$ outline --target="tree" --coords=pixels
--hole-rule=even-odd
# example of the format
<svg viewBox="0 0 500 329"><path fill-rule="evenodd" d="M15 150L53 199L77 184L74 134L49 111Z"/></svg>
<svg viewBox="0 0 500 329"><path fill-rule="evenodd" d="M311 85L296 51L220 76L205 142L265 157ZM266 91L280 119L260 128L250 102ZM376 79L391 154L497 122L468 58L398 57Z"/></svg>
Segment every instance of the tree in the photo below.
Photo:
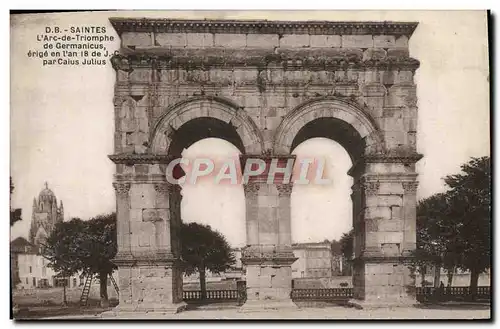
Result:
<svg viewBox="0 0 500 329"><path fill-rule="evenodd" d="M445 193L439 193L420 201L417 206L417 248L414 254L414 263L419 270L422 277L422 282L424 282L426 269L431 264L434 268L434 286L438 288L440 281L441 268L444 267L448 270L455 267L458 261L457 256L457 246L454 242L453 236L456 231L456 222L451 216L451 201L449 195Z"/></svg>
<svg viewBox="0 0 500 329"><path fill-rule="evenodd" d="M10 226L12 226L18 221L22 220L21 216L22 214L22 209L18 208L14 209L11 209L10 212ZM11 196L14 190L14 185L12 179L12 177L10 177L10 194Z"/></svg>
<svg viewBox="0 0 500 329"><path fill-rule="evenodd" d="M343 275L351 275L352 271L352 264L351 262L354 255L354 229L352 229L347 233L343 233L339 242L340 243L340 247L341 253L344 259L348 265L343 268Z"/></svg>
<svg viewBox="0 0 500 329"><path fill-rule="evenodd" d="M467 163L461 166L462 173L447 176L444 180L449 189L447 192L434 195L419 202L417 209L417 249L415 253L416 264L423 268L430 263L434 264L438 272L442 265L446 270L448 275L448 285L450 285L455 268L460 268L471 272L470 290L473 298L477 290L478 275L490 267L491 255L491 168L489 156L480 158L473 158Z"/></svg>
<svg viewBox="0 0 500 329"><path fill-rule="evenodd" d="M479 274L483 272L491 266L491 164L490 157L473 158L461 166L462 173L454 175L450 175L445 178L445 182L450 188L448 193L452 202L451 212L451 216L457 222L456 229L456 237L453 242L460 246L460 250L461 260L459 266L461 269L470 270L471 274L470 283L470 290L474 299L477 289Z"/></svg>
<svg viewBox="0 0 500 329"><path fill-rule="evenodd" d="M343 233L343 234L340 240L341 247L341 251L343 256L346 260L352 260L354 252L354 229L352 229L347 233Z"/></svg>
<svg viewBox="0 0 500 329"><path fill-rule="evenodd" d="M116 268L116 265L111 261L117 253L116 226L116 213L106 215L101 215L91 219L86 222L86 228L83 232L84 234L81 247L82 248L81 259L83 264L82 269L86 275L92 274L96 274L100 284L100 298L102 307L109 307L107 288L107 280Z"/></svg>
<svg viewBox="0 0 500 329"><path fill-rule="evenodd" d="M67 277L80 272L84 275L97 275L100 282L100 292L101 306L106 308L109 304L107 290L107 279L117 267L110 261L115 255L117 250L116 239L116 216L113 212L112 214L98 216L87 221L83 221L77 218L67 222L58 223L43 247L42 252L45 258L49 260L49 267L53 268L62 277Z"/></svg>
<svg viewBox="0 0 500 329"><path fill-rule="evenodd" d="M230 247L224 236L217 231L212 230L210 226L195 223L182 224L181 229L182 261L184 271L187 276L197 272L200 274L201 299L206 299L206 270L216 274L223 272L230 268L235 262L235 258L231 251Z"/></svg>
<svg viewBox="0 0 500 329"><path fill-rule="evenodd" d="M56 277L65 278L72 276L80 270L82 266L81 258L80 256L81 250L79 247L82 237L81 233L85 228L85 224L80 218L75 218L70 221L56 224L51 234L47 239L42 247L42 254L49 262L48 266L54 269L57 273ZM66 283L63 284L63 304L67 304L66 297Z"/></svg>

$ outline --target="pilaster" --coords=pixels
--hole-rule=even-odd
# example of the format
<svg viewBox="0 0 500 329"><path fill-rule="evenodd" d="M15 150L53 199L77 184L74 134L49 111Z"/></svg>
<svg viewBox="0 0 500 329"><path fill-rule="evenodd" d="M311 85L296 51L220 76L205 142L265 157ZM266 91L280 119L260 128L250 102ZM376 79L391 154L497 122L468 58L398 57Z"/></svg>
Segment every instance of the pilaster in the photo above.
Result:
<svg viewBox="0 0 500 329"><path fill-rule="evenodd" d="M241 307L241 311L246 312L268 309L297 308L291 299L291 286L292 274L291 265L296 260L291 247L291 231L290 198L293 185L281 175L277 175L275 180L268 180L269 167L273 161L284 164L294 156L244 156L241 161L244 168L246 158L261 158L267 165L262 175L251 178L244 186L247 213L247 246L242 253L242 262L246 265L247 291L247 302Z"/></svg>

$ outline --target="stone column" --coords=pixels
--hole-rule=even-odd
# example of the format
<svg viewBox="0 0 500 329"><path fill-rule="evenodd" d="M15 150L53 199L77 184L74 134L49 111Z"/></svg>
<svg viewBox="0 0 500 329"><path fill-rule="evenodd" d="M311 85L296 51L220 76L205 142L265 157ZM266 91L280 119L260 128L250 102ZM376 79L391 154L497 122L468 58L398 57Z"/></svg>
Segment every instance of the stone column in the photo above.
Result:
<svg viewBox="0 0 500 329"><path fill-rule="evenodd" d="M244 185L244 189L246 208L246 227L247 245L252 245L254 246L259 244L259 235L258 214L259 208L257 198L259 190L261 183L249 183Z"/></svg>
<svg viewBox="0 0 500 329"><path fill-rule="evenodd" d="M179 254L173 252L171 228L172 222L171 214L170 193L173 189L159 169L158 164L127 164L123 172L115 176L115 187L117 191L118 245L118 253L113 261L118 267L118 281L120 289L120 302L118 306L103 316L135 317L147 314L153 316L178 312L184 308L185 304L182 300L182 274L179 264Z"/></svg>
<svg viewBox="0 0 500 329"><path fill-rule="evenodd" d="M267 309L297 308L291 299L291 292L292 274L291 265L296 259L291 248L291 233L290 196L292 189L292 185L276 181L271 184L267 184L267 174L260 176L245 185L247 236L247 245L242 254L242 261L246 266L247 294L247 300L240 310L245 312ZM267 164L269 159L265 158Z"/></svg>
<svg viewBox="0 0 500 329"><path fill-rule="evenodd" d="M411 256L416 248L416 208L417 204L416 193L418 185L418 181L409 181L401 183L404 191L403 199L404 217L404 237L403 254L406 256Z"/></svg>
<svg viewBox="0 0 500 329"><path fill-rule="evenodd" d="M112 183L116 193L116 205L117 227L117 253L114 259L130 259L132 255L131 252L130 235L129 206L130 201L129 199L130 183L125 183Z"/></svg>
<svg viewBox="0 0 500 329"><path fill-rule="evenodd" d="M278 207L277 211L278 223L278 230L279 234L278 239L278 244L283 247L291 250L292 241L291 240L291 195L293 187L292 182L287 184L279 184L275 185L278 191Z"/></svg>

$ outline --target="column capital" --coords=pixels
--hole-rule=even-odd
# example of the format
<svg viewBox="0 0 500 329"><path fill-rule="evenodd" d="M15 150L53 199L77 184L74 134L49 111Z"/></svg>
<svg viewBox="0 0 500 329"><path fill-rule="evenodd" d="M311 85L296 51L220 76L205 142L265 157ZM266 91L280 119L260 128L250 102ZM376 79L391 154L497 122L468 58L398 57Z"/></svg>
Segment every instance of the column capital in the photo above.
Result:
<svg viewBox="0 0 500 329"><path fill-rule="evenodd" d="M114 184L113 182L113 186L115 190L118 195L128 195L129 189L130 191L131 184L129 183L115 182Z"/></svg>
<svg viewBox="0 0 500 329"><path fill-rule="evenodd" d="M364 191L366 195L374 195L378 194L380 186L380 182L378 181L365 181L361 183L361 187Z"/></svg>
<svg viewBox="0 0 500 329"><path fill-rule="evenodd" d="M154 183L154 188L156 192L162 194L166 194L174 192L180 191L181 189L180 185L176 184L172 184L168 182L164 181L166 182L158 182Z"/></svg>
<svg viewBox="0 0 500 329"><path fill-rule="evenodd" d="M255 196L257 195L260 188L261 183L253 182L248 182L248 183L243 185L244 189L245 196Z"/></svg>
<svg viewBox="0 0 500 329"><path fill-rule="evenodd" d="M278 189L279 196L290 196L292 192L293 187L293 183L289 183L287 184L275 184L277 191Z"/></svg>
<svg viewBox="0 0 500 329"><path fill-rule="evenodd" d="M405 193L406 194L415 194L417 190L418 186L418 181L411 181L409 182L402 182L402 186Z"/></svg>

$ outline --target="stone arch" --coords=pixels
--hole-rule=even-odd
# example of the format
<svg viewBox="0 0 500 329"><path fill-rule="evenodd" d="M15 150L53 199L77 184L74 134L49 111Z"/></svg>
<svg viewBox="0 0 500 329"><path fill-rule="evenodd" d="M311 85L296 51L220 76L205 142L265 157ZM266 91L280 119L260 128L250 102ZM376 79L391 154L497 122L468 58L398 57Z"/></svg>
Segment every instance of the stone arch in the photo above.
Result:
<svg viewBox="0 0 500 329"><path fill-rule="evenodd" d="M311 100L298 106L285 117L275 133L273 144L273 150L275 154L290 154L296 145L296 137L309 125L330 119L338 126L343 126L347 130L352 130L351 134L357 134L359 138L363 143L363 154L381 153L384 149L383 135L372 118L364 111L349 101L343 100L336 98L320 98ZM348 146L342 145L351 153ZM311 137L320 137L320 135L316 135Z"/></svg>
<svg viewBox="0 0 500 329"><path fill-rule="evenodd" d="M184 125L194 119L203 118L210 118L231 126L240 138L244 153L253 154L261 154L263 149L263 139L259 130L254 122L241 107L229 100L218 97L210 97L193 97L175 104L168 108L163 116L159 119L155 125L150 138L151 151L155 154L168 154L172 141L172 135Z"/></svg>

